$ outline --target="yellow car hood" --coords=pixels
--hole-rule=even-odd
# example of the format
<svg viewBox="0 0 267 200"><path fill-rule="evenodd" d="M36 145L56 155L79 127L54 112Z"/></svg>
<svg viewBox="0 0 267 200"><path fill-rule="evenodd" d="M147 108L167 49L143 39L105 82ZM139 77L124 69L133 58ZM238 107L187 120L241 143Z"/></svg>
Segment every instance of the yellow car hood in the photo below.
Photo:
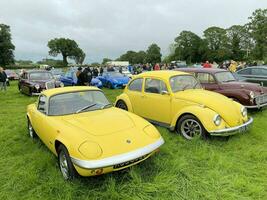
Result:
<svg viewBox="0 0 267 200"><path fill-rule="evenodd" d="M202 105L211 109L220 115L225 121L230 127L240 125L243 123L240 108L237 104L230 99L218 93L200 89L190 89L188 90L182 91L175 93L175 98L180 99Z"/></svg>
<svg viewBox="0 0 267 200"><path fill-rule="evenodd" d="M126 112L118 112L118 110L114 110L117 108L108 108L108 109L86 112L72 115L68 116L63 116L62 119L63 121L76 128L79 128L88 133L95 136L99 136L111 134L133 128L135 125L132 120L127 114Z"/></svg>

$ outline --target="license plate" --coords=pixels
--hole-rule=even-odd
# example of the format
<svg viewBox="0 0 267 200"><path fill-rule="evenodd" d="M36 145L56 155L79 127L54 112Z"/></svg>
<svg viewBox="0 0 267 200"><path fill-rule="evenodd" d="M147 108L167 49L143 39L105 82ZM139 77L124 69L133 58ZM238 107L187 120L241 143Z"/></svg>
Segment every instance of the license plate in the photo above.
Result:
<svg viewBox="0 0 267 200"><path fill-rule="evenodd" d="M114 169L116 169L128 166L129 165L133 164L139 161L144 159L147 155L144 155L144 156L137 158L133 160L118 164L113 166Z"/></svg>

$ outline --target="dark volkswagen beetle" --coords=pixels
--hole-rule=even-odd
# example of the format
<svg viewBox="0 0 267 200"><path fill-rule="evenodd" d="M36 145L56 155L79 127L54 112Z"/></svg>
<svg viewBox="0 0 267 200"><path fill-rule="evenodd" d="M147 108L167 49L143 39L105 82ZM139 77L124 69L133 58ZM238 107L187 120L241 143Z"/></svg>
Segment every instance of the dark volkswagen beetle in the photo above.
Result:
<svg viewBox="0 0 267 200"><path fill-rule="evenodd" d="M19 87L20 92L31 96L34 95L39 95L42 91L47 89L59 87L63 87L65 85L59 81L56 81L51 72L43 70L31 70L25 72L20 76L18 84L18 89Z"/></svg>

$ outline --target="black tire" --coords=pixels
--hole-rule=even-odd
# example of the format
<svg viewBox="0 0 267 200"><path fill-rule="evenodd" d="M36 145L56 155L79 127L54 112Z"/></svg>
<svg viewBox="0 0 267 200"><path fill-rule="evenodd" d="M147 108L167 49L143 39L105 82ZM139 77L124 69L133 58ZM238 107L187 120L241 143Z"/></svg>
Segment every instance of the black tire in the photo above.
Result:
<svg viewBox="0 0 267 200"><path fill-rule="evenodd" d="M128 108L125 102L121 100L119 100L116 105L116 107L121 109L124 110L128 111Z"/></svg>
<svg viewBox="0 0 267 200"><path fill-rule="evenodd" d="M111 83L109 82L108 81L107 86L109 89L113 89L113 87Z"/></svg>
<svg viewBox="0 0 267 200"><path fill-rule="evenodd" d="M68 151L64 145L60 145L57 150L58 156L58 162L59 168L64 179L67 180L72 180L77 177L77 173L71 161L71 159L69 155Z"/></svg>
<svg viewBox="0 0 267 200"><path fill-rule="evenodd" d="M27 122L28 120L28 133L30 137L30 138L34 139L38 136L37 135L35 131L32 126L32 125L28 117Z"/></svg>
<svg viewBox="0 0 267 200"><path fill-rule="evenodd" d="M209 135L201 123L195 116L188 114L183 116L179 119L179 120L176 127L176 132L180 134L186 139L190 140L196 137L201 137L205 139L207 139Z"/></svg>

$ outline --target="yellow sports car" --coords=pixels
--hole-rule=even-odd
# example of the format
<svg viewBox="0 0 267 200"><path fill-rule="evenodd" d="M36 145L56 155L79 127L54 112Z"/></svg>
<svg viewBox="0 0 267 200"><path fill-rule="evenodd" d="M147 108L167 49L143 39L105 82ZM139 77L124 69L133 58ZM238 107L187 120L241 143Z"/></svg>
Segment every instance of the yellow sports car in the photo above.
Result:
<svg viewBox="0 0 267 200"><path fill-rule="evenodd" d="M64 179L73 179L77 173L82 176L93 176L123 169L143 161L157 151L160 146L165 142L155 127L140 117L112 106L107 99L101 90L96 87L71 87L51 89L42 92L36 104L29 105L27 109L28 127L28 131L31 138L38 136L44 143L58 158L58 163Z"/></svg>
<svg viewBox="0 0 267 200"><path fill-rule="evenodd" d="M171 130L175 130L183 135L187 139L191 139L195 136L200 135L205 137L209 135L220 136L226 136L241 132L246 131L249 125L253 122L253 118L248 118L246 108L240 104L218 93L203 90L197 80L191 75L187 73L175 71L154 71L152 72L146 72L134 77L125 88L124 93L117 97L115 105L120 108L134 113L147 119L153 123L167 127Z"/></svg>

